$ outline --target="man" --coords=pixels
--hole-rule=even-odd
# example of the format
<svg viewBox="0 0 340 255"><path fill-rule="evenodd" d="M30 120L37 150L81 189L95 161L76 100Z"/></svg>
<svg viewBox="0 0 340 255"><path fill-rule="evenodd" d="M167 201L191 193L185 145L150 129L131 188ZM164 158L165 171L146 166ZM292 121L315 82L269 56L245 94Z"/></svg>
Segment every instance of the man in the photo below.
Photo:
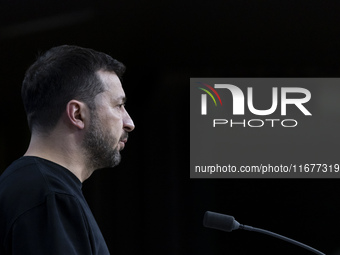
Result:
<svg viewBox="0 0 340 255"><path fill-rule="evenodd" d="M123 64L103 53L75 46L64 46L51 48L27 70L22 87L22 95L32 139L25 155L11 164L0 177L0 254L23 254L27 255L54 254L66 255L79 254L83 255L92 254L104 255L109 253L103 237L81 191L82 184L96 169L116 166L120 160L120 152L124 147L128 137L128 133L134 129L134 123L125 109L125 95L120 80L125 68Z"/></svg>

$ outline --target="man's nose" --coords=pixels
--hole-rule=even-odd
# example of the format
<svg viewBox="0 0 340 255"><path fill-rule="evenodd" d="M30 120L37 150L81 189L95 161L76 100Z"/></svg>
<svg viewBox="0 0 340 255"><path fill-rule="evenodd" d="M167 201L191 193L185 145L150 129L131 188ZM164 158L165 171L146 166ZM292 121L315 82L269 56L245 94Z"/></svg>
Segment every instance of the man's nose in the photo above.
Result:
<svg viewBox="0 0 340 255"><path fill-rule="evenodd" d="M126 112L126 113L123 120L123 129L127 132L129 132L133 131L135 127L134 124L133 120L132 120L127 111Z"/></svg>

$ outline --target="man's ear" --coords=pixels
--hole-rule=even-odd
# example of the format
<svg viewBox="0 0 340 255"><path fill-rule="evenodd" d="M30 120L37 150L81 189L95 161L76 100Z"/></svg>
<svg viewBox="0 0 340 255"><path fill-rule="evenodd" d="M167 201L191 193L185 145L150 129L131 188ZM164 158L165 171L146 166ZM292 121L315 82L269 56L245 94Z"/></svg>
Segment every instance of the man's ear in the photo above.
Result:
<svg viewBox="0 0 340 255"><path fill-rule="evenodd" d="M85 125L85 122L87 115L88 108L87 107L84 103L76 100L72 100L68 102L66 109L67 116L70 123L72 125L80 129L84 129Z"/></svg>

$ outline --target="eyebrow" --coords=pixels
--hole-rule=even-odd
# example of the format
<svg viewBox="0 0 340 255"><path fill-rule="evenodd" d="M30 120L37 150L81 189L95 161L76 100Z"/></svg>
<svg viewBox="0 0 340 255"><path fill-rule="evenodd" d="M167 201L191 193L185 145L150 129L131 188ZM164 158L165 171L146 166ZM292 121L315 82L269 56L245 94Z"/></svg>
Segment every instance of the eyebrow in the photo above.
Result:
<svg viewBox="0 0 340 255"><path fill-rule="evenodd" d="M121 96L113 99L117 101L123 101L121 102L126 103L127 99L126 96Z"/></svg>

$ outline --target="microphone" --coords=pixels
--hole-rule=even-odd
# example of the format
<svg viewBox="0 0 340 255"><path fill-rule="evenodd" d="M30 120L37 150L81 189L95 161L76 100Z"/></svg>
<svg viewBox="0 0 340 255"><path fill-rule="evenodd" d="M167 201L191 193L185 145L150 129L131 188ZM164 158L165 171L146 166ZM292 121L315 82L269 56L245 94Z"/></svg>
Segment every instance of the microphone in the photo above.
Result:
<svg viewBox="0 0 340 255"><path fill-rule="evenodd" d="M239 228L240 224L235 220L233 216L226 215L218 213L207 211L204 216L203 225L206 227L224 231L229 232L230 232Z"/></svg>
<svg viewBox="0 0 340 255"><path fill-rule="evenodd" d="M233 216L226 215L214 212L208 211L207 210L204 216L203 223L204 227L211 228L228 232L230 232L233 230L240 229L257 232L275 237L280 239L291 243L306 249L317 254L321 255L325 255L325 254L309 246L297 241L278 234L266 230L245 225L241 224L235 220Z"/></svg>

